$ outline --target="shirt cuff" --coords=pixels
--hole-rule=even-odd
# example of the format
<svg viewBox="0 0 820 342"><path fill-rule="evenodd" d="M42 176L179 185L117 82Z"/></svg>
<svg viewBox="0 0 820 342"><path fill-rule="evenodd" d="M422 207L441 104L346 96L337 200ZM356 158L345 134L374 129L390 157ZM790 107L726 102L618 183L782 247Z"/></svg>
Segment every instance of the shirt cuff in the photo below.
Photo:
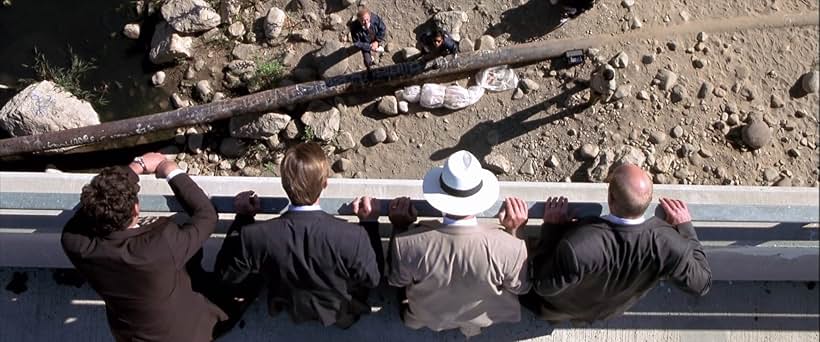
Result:
<svg viewBox="0 0 820 342"><path fill-rule="evenodd" d="M181 174L182 174L186 173L182 170L180 169L175 169L168 174L165 179L170 182L173 178Z"/></svg>

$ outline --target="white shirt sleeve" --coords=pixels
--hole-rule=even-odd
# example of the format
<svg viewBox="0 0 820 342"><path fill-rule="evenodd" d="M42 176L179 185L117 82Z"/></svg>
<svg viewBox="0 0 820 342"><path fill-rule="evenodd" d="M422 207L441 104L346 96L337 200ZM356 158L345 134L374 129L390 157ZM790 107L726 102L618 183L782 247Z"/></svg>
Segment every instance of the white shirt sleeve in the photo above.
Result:
<svg viewBox="0 0 820 342"><path fill-rule="evenodd" d="M172 171L165 177L166 181L169 181L175 177L181 174L182 174L186 173L182 170L180 169L176 169Z"/></svg>

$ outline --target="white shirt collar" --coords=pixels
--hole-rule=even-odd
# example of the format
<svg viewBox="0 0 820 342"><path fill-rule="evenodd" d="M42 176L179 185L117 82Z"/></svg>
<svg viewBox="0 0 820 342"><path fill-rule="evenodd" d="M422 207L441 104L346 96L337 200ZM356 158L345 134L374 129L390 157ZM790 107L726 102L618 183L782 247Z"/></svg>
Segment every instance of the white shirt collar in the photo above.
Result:
<svg viewBox="0 0 820 342"><path fill-rule="evenodd" d="M322 209L318 204L316 205L297 206L291 205L289 206L288 211L298 212L315 211L321 211Z"/></svg>
<svg viewBox="0 0 820 342"><path fill-rule="evenodd" d="M446 226L475 226L479 223L477 223L477 219L474 217L468 219L456 220L445 216L443 219L443 224Z"/></svg>
<svg viewBox="0 0 820 342"><path fill-rule="evenodd" d="M623 218L610 214L606 215L602 218L614 224L630 226L639 225L645 223L645 218L643 217L638 218L634 219L629 219Z"/></svg>

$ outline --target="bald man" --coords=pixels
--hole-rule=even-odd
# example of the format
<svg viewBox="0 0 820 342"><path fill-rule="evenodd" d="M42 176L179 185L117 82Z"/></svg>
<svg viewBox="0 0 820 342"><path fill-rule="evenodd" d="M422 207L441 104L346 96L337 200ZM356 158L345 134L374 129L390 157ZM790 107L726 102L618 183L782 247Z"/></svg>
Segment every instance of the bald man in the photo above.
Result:
<svg viewBox="0 0 820 342"><path fill-rule="evenodd" d="M701 245L698 239L686 204L678 200L662 198L660 203L666 214L665 220L657 217L643 218L652 200L653 188L649 176L637 166L629 164L618 167L610 176L608 192L609 215L601 217L592 217L570 220L568 214L568 200L564 197L546 199L541 238L531 261L534 271L533 292L521 298L522 304L546 320L556 322L568 320L577 323L589 323L622 314L662 280L670 281L687 293L702 297L709 291L711 280L711 272Z"/></svg>

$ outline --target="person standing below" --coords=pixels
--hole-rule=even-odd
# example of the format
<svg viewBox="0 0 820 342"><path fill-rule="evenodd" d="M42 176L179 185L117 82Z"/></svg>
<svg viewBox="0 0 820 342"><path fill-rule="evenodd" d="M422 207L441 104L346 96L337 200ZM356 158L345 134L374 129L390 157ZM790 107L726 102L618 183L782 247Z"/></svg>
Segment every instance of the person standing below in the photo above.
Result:
<svg viewBox="0 0 820 342"><path fill-rule="evenodd" d="M386 36L386 26L379 16L370 12L370 10L362 6L357 13L357 19L350 23L349 27L354 46L362 52L365 67L369 71L374 63L372 53L383 53Z"/></svg>
<svg viewBox="0 0 820 342"><path fill-rule="evenodd" d="M534 270L533 293L522 298L522 303L544 319L550 321L570 321L578 323L589 323L610 318L626 311L662 280L668 280L690 294L702 296L710 290L711 272L703 248L697 237L686 204L678 200L662 198L660 203L666 214L666 220L655 217L644 219L644 213L653 199L652 182L644 171L635 165L625 164L614 170L610 177L608 195L609 215L572 221L568 217L568 200L564 197L547 199L545 206L541 240L533 256L532 265Z"/></svg>
<svg viewBox="0 0 820 342"><path fill-rule="evenodd" d="M402 308L402 317L406 326L415 329L426 327L435 331L458 329L467 336L477 335L483 327L502 322L516 322L520 320L521 313L517 295L525 293L529 290L527 251L524 241L516 237L518 229L526 223L528 210L525 202L516 198L507 198L499 215L500 222L505 230L498 229L497 225L479 224L475 216L487 210L497 202L499 194L499 183L492 173L482 168L477 158L467 151L458 151L449 157L443 167L435 167L426 174L423 181L423 196L432 207L444 213L443 221L422 222L407 230L415 220L415 211L408 198L395 198L390 205L390 218L396 235L391 242L388 283L392 286L406 290L407 305Z"/></svg>
<svg viewBox="0 0 820 342"><path fill-rule="evenodd" d="M590 106L599 102L606 103L610 101L617 90L616 73L615 69L610 64L603 64L592 73L589 83L590 92L590 96L588 104Z"/></svg>
<svg viewBox="0 0 820 342"><path fill-rule="evenodd" d="M341 328L348 328L358 320L361 315L370 312L366 293L380 283L380 266L383 260L377 222L378 214L375 201L368 198L359 199L353 203L355 213L365 222L364 227L348 223L324 212L319 205L321 192L326 188L329 170L328 160L320 146L313 143L294 145L287 150L281 165L282 185L291 203L287 211L278 218L256 223L253 218L259 207L259 200L249 192L240 193L235 200L237 214L234 225L230 229L217 258L215 269L219 278L227 284L240 284L252 275L260 275L265 281L268 291L268 312L273 316L286 310L295 323L317 320L325 326L335 325Z"/></svg>
<svg viewBox="0 0 820 342"><path fill-rule="evenodd" d="M424 33L420 39L425 57L428 60L449 55L456 55L459 51L459 43L454 40L447 32L440 28L436 28L431 31Z"/></svg>
<svg viewBox="0 0 820 342"><path fill-rule="evenodd" d="M185 266L215 229L218 217L206 194L174 163L158 153L150 153L136 159L127 167L109 167L104 169L83 188L78 211L65 226L61 239L62 247L72 263L105 302L108 324L116 341L211 341L214 324L227 318L224 312L192 289L191 280ZM190 219L181 226L166 218L160 218L152 222L140 218L138 174L155 174L159 178L165 178Z"/></svg>
<svg viewBox="0 0 820 342"><path fill-rule="evenodd" d="M560 25L564 24L571 19L575 19L576 18L585 12L592 9L594 5L597 0L550 0L550 3L555 6L556 5L560 6L561 10Z"/></svg>

